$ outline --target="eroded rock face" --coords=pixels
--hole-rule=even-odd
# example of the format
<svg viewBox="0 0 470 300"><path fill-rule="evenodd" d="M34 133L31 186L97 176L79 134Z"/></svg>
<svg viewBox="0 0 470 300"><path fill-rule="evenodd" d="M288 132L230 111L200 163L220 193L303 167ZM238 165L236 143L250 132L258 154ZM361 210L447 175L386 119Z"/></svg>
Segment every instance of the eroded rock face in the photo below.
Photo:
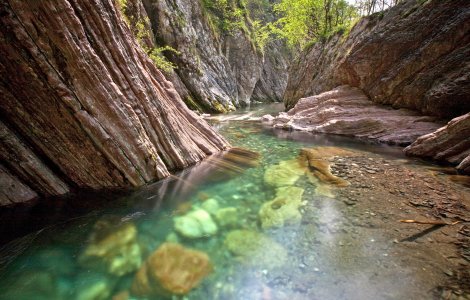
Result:
<svg viewBox="0 0 470 300"><path fill-rule="evenodd" d="M282 113L273 119L265 118L267 122L272 122L274 127L299 130L313 132L337 134L377 140L385 143L403 145L407 145L413 142L419 137L438 129L441 125L435 117L421 116L417 113L409 110L403 109L396 110L389 107L378 105L369 100L367 96L359 89L348 86L341 86L330 91L314 96L300 99L293 109L286 113Z"/></svg>
<svg viewBox="0 0 470 300"><path fill-rule="evenodd" d="M453 119L445 126L429 134L422 136L404 150L406 154L411 155L431 158L437 160L446 161L456 165L458 170L466 174L470 174L470 112L464 115Z"/></svg>
<svg viewBox="0 0 470 300"><path fill-rule="evenodd" d="M211 154L227 147L227 142L210 128L208 124L188 109L173 87L140 48L125 25L111 0L79 1L10 1L0 3L0 83L2 126L2 136L9 136L6 143L2 138L1 149L12 149L18 152L0 151L3 167L20 182L31 190L30 195L50 196L67 192L71 187L90 188L112 188L141 185L152 180L168 176L171 169L180 169L188 166ZM1 202L25 200L10 195L8 199Z"/></svg>
<svg viewBox="0 0 470 300"><path fill-rule="evenodd" d="M417 110L424 114L442 117L457 117L470 111L470 33L470 2L465 0L446 1L436 0L425 1L411 0L402 2L387 11L364 18L352 29L348 36L335 35L327 41L317 43L302 53L296 62L292 64L289 75L289 80L284 99L287 107L291 109L300 98L318 94L345 84L361 88L375 103L391 105L396 108L407 108Z"/></svg>
<svg viewBox="0 0 470 300"><path fill-rule="evenodd" d="M201 1L182 0L169 1L142 0L152 24L153 32L157 37L157 41L164 45L168 45L179 51L177 55L171 54L167 56L177 67L174 75L168 76L184 99L192 108L206 111L223 112L233 110L237 107L248 105L252 100L265 102L280 101L287 82L287 62L289 56L283 43L273 43L268 45L264 53L254 45L248 33L240 29L235 30L229 34L220 31L210 19Z"/></svg>

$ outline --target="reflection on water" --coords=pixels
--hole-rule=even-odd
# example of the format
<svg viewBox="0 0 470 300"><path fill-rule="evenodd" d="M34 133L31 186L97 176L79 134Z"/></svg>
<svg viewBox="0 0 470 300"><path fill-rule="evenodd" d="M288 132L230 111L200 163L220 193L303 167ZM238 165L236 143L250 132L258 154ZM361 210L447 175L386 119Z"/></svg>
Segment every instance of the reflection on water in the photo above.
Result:
<svg viewBox="0 0 470 300"><path fill-rule="evenodd" d="M390 254L393 244L383 231L359 224L354 217L362 213L335 200L335 190L347 185L347 181L329 173L329 157L346 156L358 150L385 153L387 158L401 157L397 148L358 143L350 139L272 130L248 119L281 108L277 105L253 109L247 117L238 111L230 117L214 117L211 121L237 148L207 159L192 168L159 182L144 187L120 200L119 204L18 239L2 249L2 271L0 277L0 299L172 299L271 299L425 299L431 297L431 291L419 288L426 279L419 277L407 263Z"/></svg>

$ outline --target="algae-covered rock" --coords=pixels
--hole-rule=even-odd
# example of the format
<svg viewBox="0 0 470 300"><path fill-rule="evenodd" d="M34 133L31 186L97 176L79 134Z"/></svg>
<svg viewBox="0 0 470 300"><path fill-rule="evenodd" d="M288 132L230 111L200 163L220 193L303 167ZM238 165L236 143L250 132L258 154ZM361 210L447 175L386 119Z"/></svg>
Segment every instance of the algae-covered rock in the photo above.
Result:
<svg viewBox="0 0 470 300"><path fill-rule="evenodd" d="M228 249L232 253L239 258L240 261L244 264L255 267L270 269L283 266L287 260L287 251L279 244L270 238L263 234L255 231L245 230L235 230L228 233L224 242L224 244Z"/></svg>
<svg viewBox="0 0 470 300"><path fill-rule="evenodd" d="M283 226L286 224L292 224L299 223L302 217L298 209L302 204L302 197L304 189L297 187L281 187L276 190L276 197L271 201L265 203L260 207L259 216L261 222L262 228L279 227Z"/></svg>
<svg viewBox="0 0 470 300"><path fill-rule="evenodd" d="M83 266L94 269L106 271L111 274L121 276L134 271L138 269L141 264L141 250L137 240L137 230L134 224L130 222L121 222L119 218L111 217L100 219L94 226L94 230L90 236L89 243L79 258L79 263Z"/></svg>
<svg viewBox="0 0 470 300"><path fill-rule="evenodd" d="M161 245L147 260L137 273L134 279L131 290L134 295L143 297L160 295L165 296L172 294L182 295L187 293L194 288L211 272L213 268L208 255L203 252L186 248L178 244L168 242Z"/></svg>
<svg viewBox="0 0 470 300"><path fill-rule="evenodd" d="M227 207L218 210L215 215L216 220L219 225L223 227L228 227L235 226L237 225L239 221L239 217L238 210L236 207Z"/></svg>
<svg viewBox="0 0 470 300"><path fill-rule="evenodd" d="M217 226L209 214L209 213L202 209L198 209L187 214L183 216L174 218L175 230L180 234L185 237L190 238L198 238L215 235L218 229Z"/></svg>
<svg viewBox="0 0 470 300"><path fill-rule="evenodd" d="M302 166L297 159L291 159L293 160L282 161L278 164L271 166L267 168L264 175L264 179L265 183L271 186L277 187L286 186L291 186L306 172L305 167Z"/></svg>

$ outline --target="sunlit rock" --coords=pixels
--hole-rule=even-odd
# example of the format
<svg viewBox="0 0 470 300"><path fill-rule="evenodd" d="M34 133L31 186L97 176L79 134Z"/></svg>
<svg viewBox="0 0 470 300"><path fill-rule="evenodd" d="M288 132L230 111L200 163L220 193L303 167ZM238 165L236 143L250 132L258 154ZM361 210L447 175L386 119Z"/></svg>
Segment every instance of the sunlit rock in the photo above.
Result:
<svg viewBox="0 0 470 300"><path fill-rule="evenodd" d="M270 269L283 266L287 260L287 251L279 244L270 238L263 234L258 232L247 230L235 230L228 233L224 242L224 244L232 254L233 254L244 264L255 267Z"/></svg>
<svg viewBox="0 0 470 300"><path fill-rule="evenodd" d="M232 227L236 226L239 222L239 216L238 209L235 207L226 207L220 209L215 213L215 217L218 224L223 227Z"/></svg>
<svg viewBox="0 0 470 300"><path fill-rule="evenodd" d="M305 174L305 168L300 165L298 159L291 159L293 160L282 161L278 164L268 167L265 172L264 176L264 180L266 184L276 187L289 186L293 185L301 176Z"/></svg>
<svg viewBox="0 0 470 300"><path fill-rule="evenodd" d="M300 222L302 217L298 209L302 204L302 196L304 189L297 187L281 187L276 190L276 197L271 201L265 203L260 207L259 216L261 222L262 228L279 227L283 226L286 224L294 224Z"/></svg>
<svg viewBox="0 0 470 300"><path fill-rule="evenodd" d="M195 288L213 269L208 256L203 252L186 248L178 244L168 242L161 245L147 260L137 273L134 279L131 290L134 295L143 297L148 296L176 294L181 295L188 293L191 289Z"/></svg>
<svg viewBox="0 0 470 300"><path fill-rule="evenodd" d="M175 230L180 234L185 237L190 238L199 238L207 236L211 236L216 234L218 229L217 226L211 217L209 213L202 209L198 209L187 214L183 216L174 218Z"/></svg>
<svg viewBox="0 0 470 300"><path fill-rule="evenodd" d="M137 230L134 224L130 222L120 222L120 220L109 217L98 221L95 225L94 230L90 236L89 243L79 258L80 264L88 268L106 271L111 274L121 276L134 271L138 269L141 264L141 250L137 240Z"/></svg>

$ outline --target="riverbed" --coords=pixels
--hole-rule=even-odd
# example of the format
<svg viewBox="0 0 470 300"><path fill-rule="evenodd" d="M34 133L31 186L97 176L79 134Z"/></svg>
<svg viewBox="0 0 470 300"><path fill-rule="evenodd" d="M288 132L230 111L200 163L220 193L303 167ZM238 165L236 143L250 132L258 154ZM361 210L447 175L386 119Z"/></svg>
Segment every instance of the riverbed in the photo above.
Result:
<svg viewBox="0 0 470 300"><path fill-rule="evenodd" d="M469 254L462 251L461 243L468 244L470 191L466 177L456 176L451 168L403 156L401 148L342 137L278 130L263 125L258 118L264 114L279 111L283 108L278 104L250 108L227 115L209 117L208 121L234 145L241 150L207 159L199 164L162 181L150 184L125 196L117 196L107 205L18 238L3 247L1 251L0 299L323 299L417 299L452 298L467 288L461 279L469 265ZM165 245L196 250L210 261L203 277L190 288L188 293L178 296L147 289L136 283L139 272L153 254ZM200 216L208 222L198 232L184 227ZM442 224L404 223L399 220L427 222L435 221ZM47 218L48 211L36 212L35 218ZM328 168L314 168L316 159Z"/></svg>

